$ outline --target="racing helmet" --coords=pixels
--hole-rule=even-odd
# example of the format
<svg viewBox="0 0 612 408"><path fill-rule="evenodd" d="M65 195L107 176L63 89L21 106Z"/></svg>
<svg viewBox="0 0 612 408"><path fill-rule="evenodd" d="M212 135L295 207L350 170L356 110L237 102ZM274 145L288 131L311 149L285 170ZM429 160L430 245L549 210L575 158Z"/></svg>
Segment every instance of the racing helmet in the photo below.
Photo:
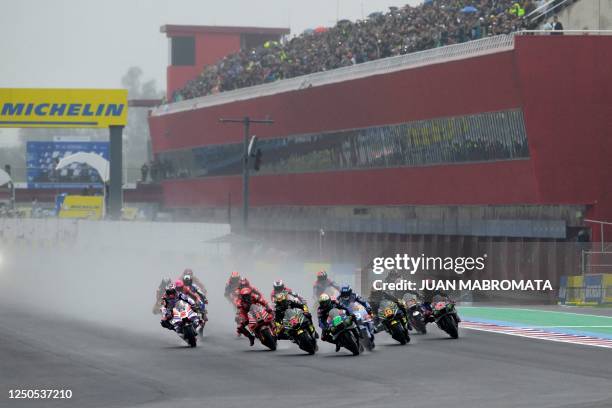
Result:
<svg viewBox="0 0 612 408"><path fill-rule="evenodd" d="M351 296L353 292L351 287L350 285L346 285L341 287L339 297L342 298L346 299L350 297Z"/></svg>
<svg viewBox="0 0 612 408"><path fill-rule="evenodd" d="M165 293L167 297L172 298L176 297L176 293L177 294L175 286L171 284L166 288Z"/></svg>
<svg viewBox="0 0 612 408"><path fill-rule="evenodd" d="M273 283L273 288L276 293L281 292L285 290L285 285L283 281L282 280L278 280Z"/></svg>
<svg viewBox="0 0 612 408"><path fill-rule="evenodd" d="M327 307L331 304L331 299L329 295L325 293L324 293L319 296L319 302L320 306Z"/></svg>
<svg viewBox="0 0 612 408"><path fill-rule="evenodd" d="M193 274L194 274L192 269L190 268L186 268L183 273L185 275L193 276Z"/></svg>
<svg viewBox="0 0 612 408"><path fill-rule="evenodd" d="M251 301L252 289L249 287L245 287L240 290L240 296L242 300L242 301L249 302Z"/></svg>
<svg viewBox="0 0 612 408"><path fill-rule="evenodd" d="M328 276L326 272L322 270L318 272L317 271L316 277L317 275L317 281L323 281L327 280Z"/></svg>
<svg viewBox="0 0 612 408"><path fill-rule="evenodd" d="M193 280L191 275L185 274L182 281L183 282L185 286L190 286L193 284Z"/></svg>
<svg viewBox="0 0 612 408"><path fill-rule="evenodd" d="M176 280L174 284L175 288L179 291L182 291L184 287L184 284L182 280Z"/></svg>
<svg viewBox="0 0 612 408"><path fill-rule="evenodd" d="M242 288L250 287L250 283L248 279L244 277L241 277L239 280L239 287Z"/></svg>
<svg viewBox="0 0 612 408"><path fill-rule="evenodd" d="M230 276L230 282L236 282L240 279L240 275L237 271L233 271Z"/></svg>

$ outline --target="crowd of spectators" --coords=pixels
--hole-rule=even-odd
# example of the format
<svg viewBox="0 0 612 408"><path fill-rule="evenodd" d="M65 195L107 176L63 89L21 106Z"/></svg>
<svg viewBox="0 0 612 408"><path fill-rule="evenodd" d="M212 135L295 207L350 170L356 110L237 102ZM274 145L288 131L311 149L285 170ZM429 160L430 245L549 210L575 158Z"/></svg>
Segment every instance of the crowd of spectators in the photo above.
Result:
<svg viewBox="0 0 612 408"><path fill-rule="evenodd" d="M527 28L524 17L538 6L535 0L425 0L423 4L414 7L407 5L401 8L391 7L387 13L372 13L367 19L354 21L341 20L334 27L309 30L283 43L269 41L255 49L243 50L227 56L213 65L207 66L200 75L174 94L174 101L197 97L333 69L379 59L482 38L511 32Z"/></svg>

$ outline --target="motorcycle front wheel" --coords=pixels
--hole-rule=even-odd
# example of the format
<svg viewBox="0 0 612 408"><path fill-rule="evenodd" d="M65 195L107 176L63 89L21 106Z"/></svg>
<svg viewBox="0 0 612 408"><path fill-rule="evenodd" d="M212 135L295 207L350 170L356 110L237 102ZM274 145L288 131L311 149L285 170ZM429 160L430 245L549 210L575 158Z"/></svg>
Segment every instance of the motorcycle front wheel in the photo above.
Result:
<svg viewBox="0 0 612 408"><path fill-rule="evenodd" d="M260 342L261 340L262 344L268 348L273 351L276 350L277 346L277 339L272 333L270 329L266 327L266 328L262 329L261 333L261 337Z"/></svg>

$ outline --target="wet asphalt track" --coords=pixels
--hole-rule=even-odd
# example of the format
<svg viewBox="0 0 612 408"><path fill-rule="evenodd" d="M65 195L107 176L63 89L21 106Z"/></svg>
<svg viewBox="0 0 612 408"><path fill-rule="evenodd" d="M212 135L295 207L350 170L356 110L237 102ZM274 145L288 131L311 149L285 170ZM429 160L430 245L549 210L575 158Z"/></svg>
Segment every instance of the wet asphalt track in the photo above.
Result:
<svg viewBox="0 0 612 408"><path fill-rule="evenodd" d="M219 322L210 322L204 341L195 349L189 349L171 332L158 328L156 318L147 315L147 330L127 330L70 320L51 321L50 316L35 316L0 307L0 407L206 407L309 407L313 406L346 407L381 407L400 406L421 407L564 407L612 408L612 350L526 339L504 335L462 330L460 340L452 340L435 328L426 336L414 336L410 345L398 346L386 335L379 335L376 351L352 358L345 350L335 353L331 345L323 344L317 356L307 356L290 343L284 341L277 352L266 351L260 345L250 348L246 340L233 338L229 326L221 327ZM74 393L71 401L28 401L7 399L10 388L70 388Z"/></svg>

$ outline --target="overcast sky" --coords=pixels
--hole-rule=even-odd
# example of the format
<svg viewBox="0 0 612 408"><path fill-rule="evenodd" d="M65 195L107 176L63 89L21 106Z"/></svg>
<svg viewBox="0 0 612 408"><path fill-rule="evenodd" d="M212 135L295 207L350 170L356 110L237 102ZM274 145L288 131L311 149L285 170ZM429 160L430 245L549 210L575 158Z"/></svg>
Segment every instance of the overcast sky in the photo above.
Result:
<svg viewBox="0 0 612 408"><path fill-rule="evenodd" d="M299 33L308 28L333 25L337 18L357 19L376 11L386 11L389 6L417 5L421 0L103 0L0 0L0 87L85 87L90 88L119 87L121 78L130 66L140 66L144 72L144 79L155 79L158 88L165 89L165 71L168 60L168 45L166 37L158 30L163 24L173 24L290 27L292 34ZM4 129L2 139L13 133Z"/></svg>

